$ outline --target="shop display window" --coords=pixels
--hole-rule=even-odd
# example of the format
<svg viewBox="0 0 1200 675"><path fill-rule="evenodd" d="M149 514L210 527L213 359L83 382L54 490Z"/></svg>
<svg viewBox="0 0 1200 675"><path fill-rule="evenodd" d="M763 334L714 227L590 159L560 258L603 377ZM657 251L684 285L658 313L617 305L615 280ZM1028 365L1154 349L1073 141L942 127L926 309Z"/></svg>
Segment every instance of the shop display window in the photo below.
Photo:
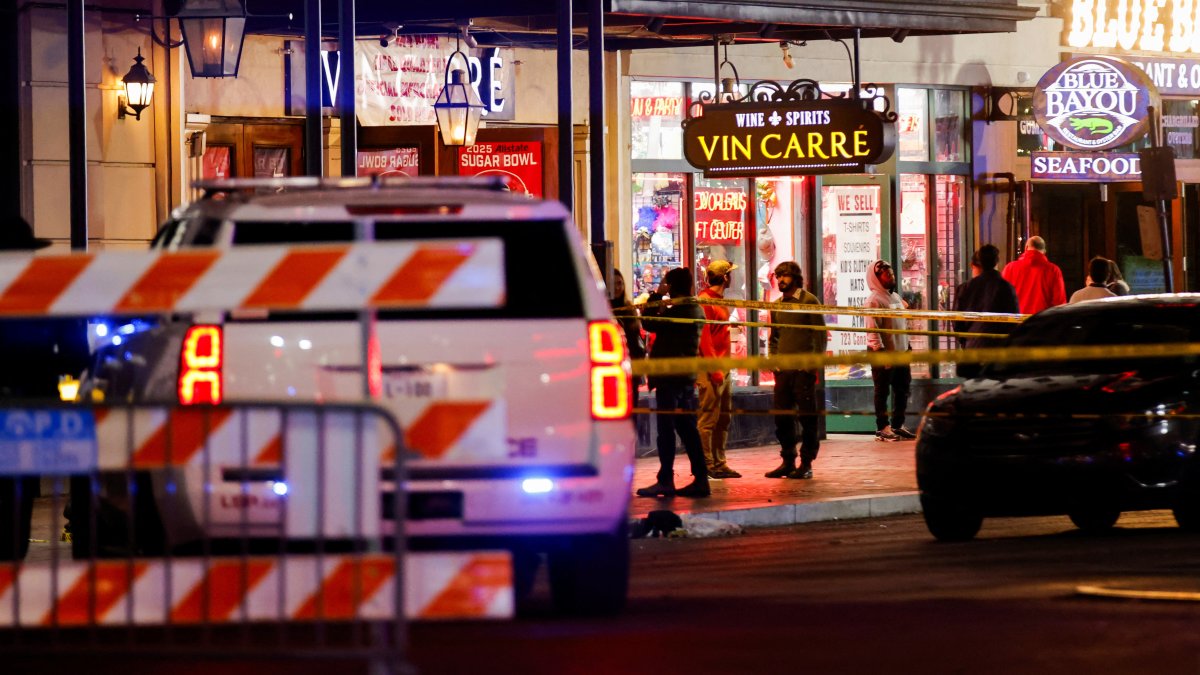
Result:
<svg viewBox="0 0 1200 675"><path fill-rule="evenodd" d="M632 159L683 159L682 143L683 134L681 125L686 113L685 84L680 82L632 81L631 86L631 111Z"/></svg>
<svg viewBox="0 0 1200 675"><path fill-rule="evenodd" d="M1165 144L1173 148L1177 159L1194 159L1200 157L1197 151L1197 132L1200 125L1200 119L1197 115L1197 102L1193 100L1175 100L1167 99L1162 101L1163 111L1162 122Z"/></svg>
<svg viewBox="0 0 1200 675"><path fill-rule="evenodd" d="M686 258L687 234L687 206L683 201L686 190L686 173L633 173L633 188L632 279L627 282L627 288L633 297L641 301L658 287L663 275L672 268L682 266Z"/></svg>
<svg viewBox="0 0 1200 675"><path fill-rule="evenodd" d="M909 309L930 309L928 292L929 270L928 203L929 181L927 176L920 174L901 174L899 178L900 190L900 295ZM929 351L929 335L909 334L909 345L915 351ZM912 364L913 378L930 378L930 364ZM928 322L909 318L906 326L911 330L927 330Z"/></svg>
<svg viewBox="0 0 1200 675"><path fill-rule="evenodd" d="M929 145L928 102L927 89L899 88L897 92L899 118L897 124L899 143L899 161L929 161L930 157Z"/></svg>
<svg viewBox="0 0 1200 675"><path fill-rule="evenodd" d="M794 244L796 233L805 221L805 177L761 178L755 180L755 221L757 225L755 236L755 270L752 299L771 302L781 297L775 284L774 268L784 261L797 259ZM770 327L757 328L759 355L769 356ZM774 386L774 373L766 370L759 373L759 385ZM765 311L751 312L752 320L770 323L772 313ZM806 288L812 291L811 277L806 277Z"/></svg>
<svg viewBox="0 0 1200 675"><path fill-rule="evenodd" d="M959 90L937 89L933 91L934 106L935 138L935 162L966 162L964 135L965 91Z"/></svg>
<svg viewBox="0 0 1200 675"><path fill-rule="evenodd" d="M938 293L937 309L950 311L956 307L958 287L967 280L969 263L964 255L962 233L966 225L966 206L964 201L966 193L966 178L962 176L938 175L935 179L935 221L938 257L937 275ZM944 336L938 338L938 347L942 350L951 350L957 346L955 338ZM942 377L955 377L954 363L940 363L938 374ZM954 330L951 322L944 322L943 330Z"/></svg>
<svg viewBox="0 0 1200 675"><path fill-rule="evenodd" d="M825 305L862 307L870 294L866 282L867 270L881 255L881 188L876 185L834 185L821 188L822 228L822 285L819 297ZM861 352L866 351L866 333L849 330L836 330L831 333L830 354ZM870 367L865 365L841 365L826 367L826 379L832 380L870 379ZM827 325L854 328L866 327L862 316L829 315L825 317Z"/></svg>
<svg viewBox="0 0 1200 675"><path fill-rule="evenodd" d="M695 252L694 276L698 292L706 283L706 271L709 264L716 260L727 260L739 266L732 273L730 286L725 293L725 298L745 300L748 296L748 281L751 277L747 273L747 235L746 230L751 196L749 182L744 179L707 179L697 176L694 180L692 194ZM742 326L735 325L730 328L731 356L744 358L747 354L746 329ZM735 371L733 384L744 386L750 384L750 371ZM746 321L747 311L741 308L731 308L730 322Z"/></svg>

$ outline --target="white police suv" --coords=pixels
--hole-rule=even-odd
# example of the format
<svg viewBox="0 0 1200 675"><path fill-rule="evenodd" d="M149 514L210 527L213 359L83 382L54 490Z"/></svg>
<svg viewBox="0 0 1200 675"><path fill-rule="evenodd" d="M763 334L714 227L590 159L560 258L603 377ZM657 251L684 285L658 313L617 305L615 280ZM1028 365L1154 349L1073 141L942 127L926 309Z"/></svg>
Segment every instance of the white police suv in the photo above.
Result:
<svg viewBox="0 0 1200 675"><path fill-rule="evenodd" d="M495 240L501 254L486 260L449 260L435 254L406 264L390 283L394 292L428 297L453 274L470 274L472 265L500 265L502 284L483 308L455 309L414 303L413 308L380 310L375 318L374 340L363 340L359 313L236 311L213 317L159 318L136 330L111 331L120 344L104 347L84 392L95 400L207 404L223 401L360 401L369 388L400 422L410 454L404 490L410 550L505 548L513 551L517 595L529 588L542 555L547 555L553 596L560 609L582 613L612 612L624 605L628 578L627 512L634 450L629 359L594 261L581 242L569 213L558 202L534 200L508 192L500 182L465 179L328 180L301 178L200 183L205 197L179 210L161 229L152 246L163 250L244 247L266 244L323 244L361 240ZM244 510L282 498L246 476L243 483L213 487L262 499L208 499L208 504L228 504L228 513L197 522L173 522L199 509L162 508L169 493L156 484L154 504L143 498L138 509L156 509L166 545L179 546L199 527L213 528L200 536L219 536L221 525L255 518ZM395 512L390 482L381 497L384 518ZM285 273L316 274L308 264ZM187 487L188 499L200 499L194 486Z"/></svg>

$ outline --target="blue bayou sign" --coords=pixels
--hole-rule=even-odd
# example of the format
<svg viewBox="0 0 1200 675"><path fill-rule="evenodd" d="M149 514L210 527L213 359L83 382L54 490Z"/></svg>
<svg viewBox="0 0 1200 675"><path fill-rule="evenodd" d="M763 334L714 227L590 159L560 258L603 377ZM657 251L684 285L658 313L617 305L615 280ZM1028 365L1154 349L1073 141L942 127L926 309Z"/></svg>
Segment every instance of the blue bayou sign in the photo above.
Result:
<svg viewBox="0 0 1200 675"><path fill-rule="evenodd" d="M1045 133L1061 145L1081 150L1099 151L1125 145L1145 135L1149 127L1149 107L1159 105L1159 94L1154 84L1145 72L1122 59L1108 56L1086 56L1065 61L1047 71L1035 87L1033 103L1034 117Z"/></svg>

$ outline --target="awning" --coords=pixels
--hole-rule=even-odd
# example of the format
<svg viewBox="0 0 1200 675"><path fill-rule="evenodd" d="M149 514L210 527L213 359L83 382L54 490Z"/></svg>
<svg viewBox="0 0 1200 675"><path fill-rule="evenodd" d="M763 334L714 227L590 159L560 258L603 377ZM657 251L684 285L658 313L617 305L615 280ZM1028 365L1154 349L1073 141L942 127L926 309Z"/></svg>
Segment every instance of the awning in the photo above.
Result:
<svg viewBox="0 0 1200 675"><path fill-rule="evenodd" d="M908 0L833 0L817 2L809 0L605 0L605 48L611 50L665 47L691 43L711 44L716 35L737 42L850 38L858 28L862 37L886 37L1015 31L1018 23L1037 16L1038 7L1021 5L1017 0L915 2ZM397 3L393 0L357 0L357 34L378 35L388 31L384 24L401 24L400 34L455 33L458 22L470 18L472 35L483 45L553 47L557 24L555 0L445 0L441 2ZM299 0L254 0L249 33L298 34L303 23L286 16L304 10ZM589 0L574 0L576 34L585 40Z"/></svg>

